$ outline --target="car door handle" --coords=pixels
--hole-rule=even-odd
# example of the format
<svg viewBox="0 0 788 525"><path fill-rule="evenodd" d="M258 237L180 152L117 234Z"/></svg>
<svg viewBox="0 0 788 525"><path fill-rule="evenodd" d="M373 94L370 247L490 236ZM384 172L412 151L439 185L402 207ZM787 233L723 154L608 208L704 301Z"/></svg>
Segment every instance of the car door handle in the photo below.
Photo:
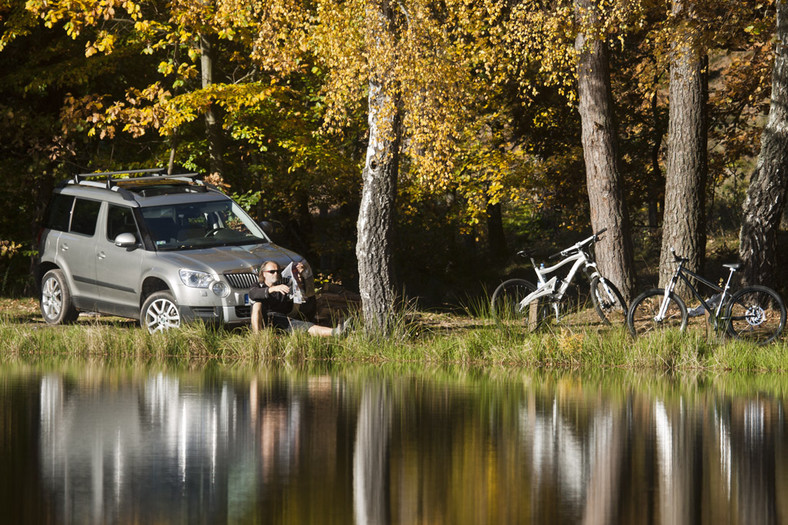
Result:
<svg viewBox="0 0 788 525"><path fill-rule="evenodd" d="M104 260L102 259L106 258L106 255L104 251L100 251L102 252L98 252L97 256L98 258Z"/></svg>
<svg viewBox="0 0 788 525"><path fill-rule="evenodd" d="M67 251L69 248L70 247L66 244L64 242L61 246L61 250L63 251Z"/></svg>

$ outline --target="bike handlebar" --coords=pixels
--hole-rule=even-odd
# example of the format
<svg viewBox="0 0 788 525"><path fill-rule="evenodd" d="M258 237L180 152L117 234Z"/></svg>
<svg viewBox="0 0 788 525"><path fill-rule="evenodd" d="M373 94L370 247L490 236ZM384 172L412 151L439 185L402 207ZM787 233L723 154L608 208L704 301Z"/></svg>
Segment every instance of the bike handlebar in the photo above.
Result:
<svg viewBox="0 0 788 525"><path fill-rule="evenodd" d="M587 245L594 243L600 240L600 236L608 230L608 228L603 228L584 240L578 242L569 248L566 249L548 256L548 259L552 260L569 255L578 251ZM530 253L525 250L517 251L517 255L523 257L530 257Z"/></svg>
<svg viewBox="0 0 788 525"><path fill-rule="evenodd" d="M599 241L602 234L607 231L607 228L603 228L589 237L577 243L571 247L550 256L551 259L569 255L578 251L584 247L591 244L595 243Z"/></svg>

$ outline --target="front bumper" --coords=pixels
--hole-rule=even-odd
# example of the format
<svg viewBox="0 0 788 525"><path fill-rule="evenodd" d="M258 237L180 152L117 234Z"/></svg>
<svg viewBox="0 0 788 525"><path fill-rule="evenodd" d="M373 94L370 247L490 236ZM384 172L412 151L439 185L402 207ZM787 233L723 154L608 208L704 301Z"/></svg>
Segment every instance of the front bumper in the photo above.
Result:
<svg viewBox="0 0 788 525"><path fill-rule="evenodd" d="M184 322L200 321L209 324L226 324L230 325L247 324L251 322L251 304L245 304L245 298L246 294L237 294L241 296L236 298L230 305L227 301L220 305L179 305L180 313ZM310 297L299 309L304 316L309 317L314 314L315 297ZM236 294L232 293L227 299L233 298Z"/></svg>

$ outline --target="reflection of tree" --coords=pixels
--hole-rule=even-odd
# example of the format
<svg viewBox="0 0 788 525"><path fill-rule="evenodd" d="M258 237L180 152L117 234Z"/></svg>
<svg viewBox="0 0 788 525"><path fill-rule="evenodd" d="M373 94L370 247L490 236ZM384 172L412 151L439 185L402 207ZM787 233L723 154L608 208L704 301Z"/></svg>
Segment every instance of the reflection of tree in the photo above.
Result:
<svg viewBox="0 0 788 525"><path fill-rule="evenodd" d="M9 376L0 367L0 522L18 524L55 522L51 501L46 497L45 488L39 475L40 464L39 449L40 417L38 406L47 399L32 387L38 378L24 376L18 377ZM57 382L47 384L52 388L61 388L62 384Z"/></svg>
<svg viewBox="0 0 788 525"><path fill-rule="evenodd" d="M655 402L656 431L659 465L659 513L662 523L670 524L681 523L696 523L699 517L699 492L703 488L702 469L703 450L702 443L702 426L698 418L699 412L685 410L684 403L679 403L669 409L659 400Z"/></svg>
<svg viewBox="0 0 788 525"><path fill-rule="evenodd" d="M731 404L731 431L730 440L732 463L737 482L735 488L736 503L742 523L765 524L778 523L776 483L775 446L775 415L770 409L774 407L772 403L759 399L747 399Z"/></svg>
<svg viewBox="0 0 788 525"><path fill-rule="evenodd" d="M631 412L624 404L619 410L609 406L607 414L602 409L593 420L589 443L590 469L586 492L583 524L602 524L618 522L617 518L618 504L622 490L622 470L630 454L628 434L630 423L628 416Z"/></svg>
<svg viewBox="0 0 788 525"><path fill-rule="evenodd" d="M357 525L376 525L388 523L388 447L391 425L391 400L384 382L371 381L364 385L359 413L353 460L353 474L354 514Z"/></svg>
<svg viewBox="0 0 788 525"><path fill-rule="evenodd" d="M735 523L776 523L780 521L777 507L780 501L776 472L780 465L776 442L779 407L774 401L764 398L731 398L709 395L692 399L654 400L654 412L658 478L657 483L660 521L664 523L730 522Z"/></svg>
<svg viewBox="0 0 788 525"><path fill-rule="evenodd" d="M554 385L550 384L535 386L523 408L521 435L522 444L531 458L533 485L531 489L533 510L531 515L542 521L597 523L619 523L622 509L626 510L628 470L631 466L633 424L631 395L599 397L593 385L585 385L576 378L567 378Z"/></svg>

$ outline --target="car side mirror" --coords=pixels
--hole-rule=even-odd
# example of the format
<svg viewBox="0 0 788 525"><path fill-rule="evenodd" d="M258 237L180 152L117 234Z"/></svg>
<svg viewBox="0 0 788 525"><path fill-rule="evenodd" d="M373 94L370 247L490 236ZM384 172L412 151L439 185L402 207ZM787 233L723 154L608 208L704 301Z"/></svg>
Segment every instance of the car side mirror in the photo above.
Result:
<svg viewBox="0 0 788 525"><path fill-rule="evenodd" d="M116 246L124 248L131 248L137 246L137 240L134 234L126 232L120 234L115 238L114 243Z"/></svg>

